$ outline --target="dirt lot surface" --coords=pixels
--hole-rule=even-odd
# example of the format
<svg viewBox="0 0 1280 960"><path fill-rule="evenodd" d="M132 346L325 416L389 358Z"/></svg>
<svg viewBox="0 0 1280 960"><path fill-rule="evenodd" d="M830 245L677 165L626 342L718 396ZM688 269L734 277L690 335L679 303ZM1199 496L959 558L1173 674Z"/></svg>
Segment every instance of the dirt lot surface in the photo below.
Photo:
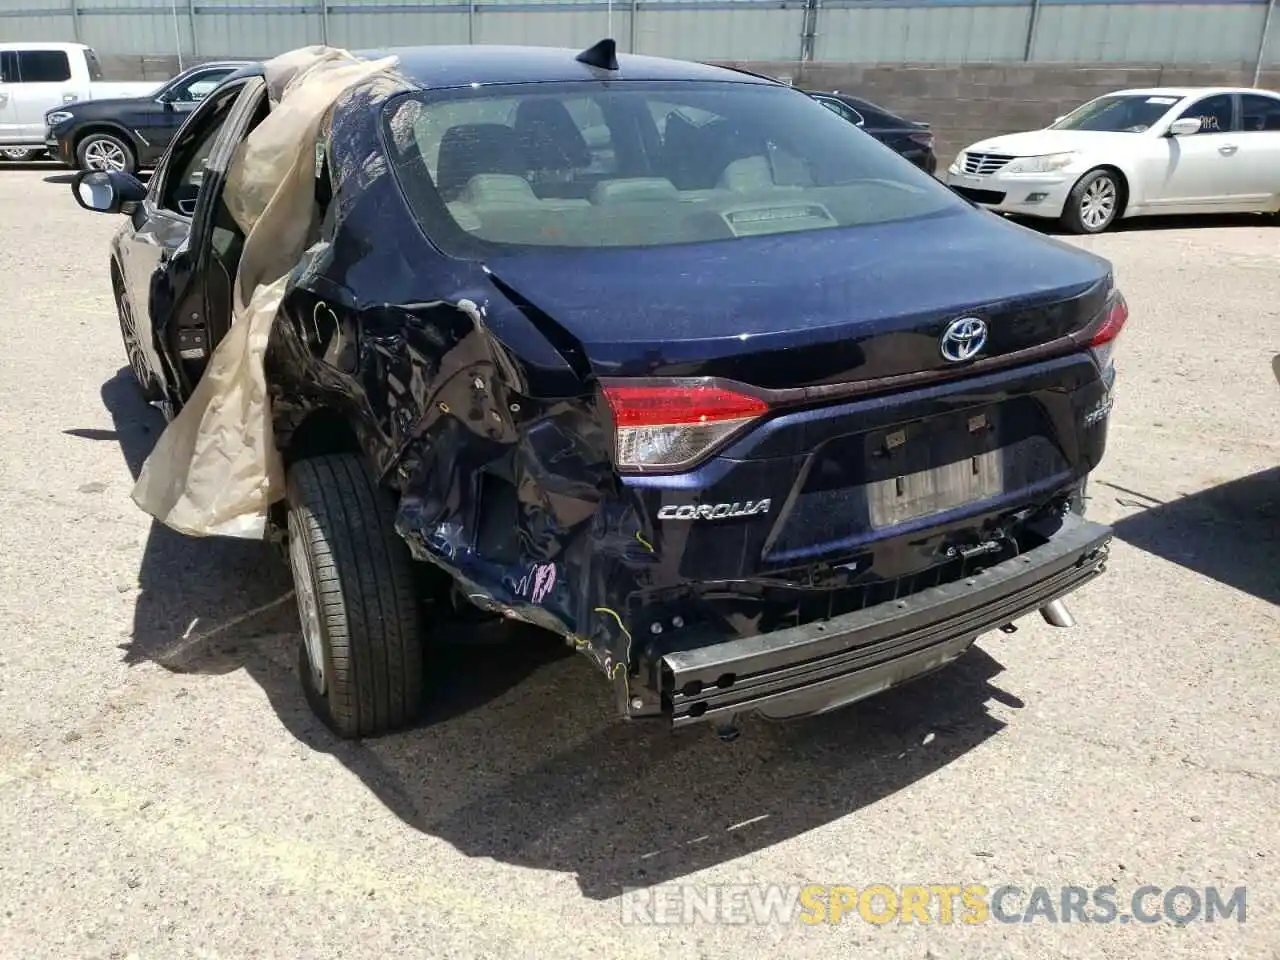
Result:
<svg viewBox="0 0 1280 960"><path fill-rule="evenodd" d="M533 635L506 637L507 645L449 654L452 692L419 730L359 745L338 743L314 721L295 683L296 620L286 570L256 544L186 539L156 526L130 502L131 481L162 425L128 380L107 277L107 242L120 221L80 211L56 168L0 168L0 508L0 607L6 635L0 649L0 956L9 958L648 957L866 957L1277 958L1280 943L1280 392L1270 361L1280 350L1280 226L1247 219L1137 226L1085 242L1113 260L1133 313L1119 353L1121 383L1106 460L1092 481L1090 515L1117 525L1110 572L1071 602L1079 626L1057 631L1033 616L1015 634L992 634L945 672L831 716L786 726L752 723L729 745L702 731L680 736L614 722L607 688L586 662ZM1246 916L1185 924L1024 922L870 923L852 909L839 923L678 923L649 927L624 909L623 887L686 883L704 905L709 884L1019 886L1002 906L1020 919L1036 886L1049 889L1056 913L1062 886L1114 885L1121 914L1143 884L1160 889L1143 902L1153 911L1173 886L1247 888Z"/></svg>

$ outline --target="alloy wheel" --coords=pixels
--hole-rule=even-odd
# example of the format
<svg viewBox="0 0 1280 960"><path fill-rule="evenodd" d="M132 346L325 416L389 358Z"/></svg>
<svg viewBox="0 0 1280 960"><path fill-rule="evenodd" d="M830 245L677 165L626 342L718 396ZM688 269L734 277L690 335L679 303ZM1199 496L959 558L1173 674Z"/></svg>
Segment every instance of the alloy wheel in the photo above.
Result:
<svg viewBox="0 0 1280 960"><path fill-rule="evenodd" d="M124 151L119 145L111 141L103 139L95 139L85 146L83 153L84 163L90 169L101 171L123 171L127 164L127 159Z"/></svg>
<svg viewBox="0 0 1280 960"><path fill-rule="evenodd" d="M144 391L148 391L151 379L138 335L131 308L125 295L122 291L117 294L117 304L122 336L129 365L135 378Z"/></svg>
<svg viewBox="0 0 1280 960"><path fill-rule="evenodd" d="M311 560L307 546L304 525L298 521L296 512L290 511L288 525L289 558L291 566L307 664L310 670L310 680L316 694L323 697L326 693L323 642L318 600Z"/></svg>
<svg viewBox="0 0 1280 960"><path fill-rule="evenodd" d="M1080 220L1089 230L1097 230L1106 225L1114 216L1118 197L1116 185L1110 177L1103 175L1093 180L1085 190L1080 202Z"/></svg>

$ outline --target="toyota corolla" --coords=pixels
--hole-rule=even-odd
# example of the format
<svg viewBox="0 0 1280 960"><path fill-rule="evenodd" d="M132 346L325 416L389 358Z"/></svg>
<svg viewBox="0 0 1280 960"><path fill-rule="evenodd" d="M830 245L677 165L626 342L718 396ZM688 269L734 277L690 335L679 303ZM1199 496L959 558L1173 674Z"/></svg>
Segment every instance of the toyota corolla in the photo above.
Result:
<svg viewBox="0 0 1280 960"><path fill-rule="evenodd" d="M280 300L264 362L273 430L287 477L268 532L287 542L299 606L301 682L318 713L343 736L372 735L410 723L428 698L435 624L455 602L545 626L591 659L613 689L621 716L731 728L740 714L792 717L835 709L951 662L983 634L1038 611L1055 626L1071 622L1061 598L1103 572L1112 530L1084 518L1085 482L1104 454L1114 378L1113 349L1128 312L1107 260L982 211L796 89L733 70L617 53L609 40L586 51L476 46L397 50L398 66L343 92L312 139L291 143L289 177L305 176L311 224ZM129 364L149 398L172 411L191 401L244 292L233 285L242 252L263 249L231 188L257 128L308 94L306 82L270 87L270 65L235 74L195 110L145 188L123 172L82 172L73 187L82 206L127 215L109 256ZM280 156L283 121L261 140Z"/></svg>

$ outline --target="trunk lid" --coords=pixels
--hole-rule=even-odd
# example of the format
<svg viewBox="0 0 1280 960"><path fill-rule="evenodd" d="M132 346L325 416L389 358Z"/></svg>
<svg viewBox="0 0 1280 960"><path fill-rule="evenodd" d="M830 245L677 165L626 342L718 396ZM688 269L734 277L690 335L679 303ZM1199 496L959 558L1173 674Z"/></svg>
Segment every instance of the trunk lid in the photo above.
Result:
<svg viewBox="0 0 1280 960"><path fill-rule="evenodd" d="M487 266L498 283L579 343L594 373L600 376L719 376L770 389L806 387L927 372L948 366L938 341L950 321L972 315L986 321L989 333L982 357L995 357L1036 346L1082 329L1102 308L1111 264L1103 259L983 211L966 208L913 221L670 247L525 254L491 259Z"/></svg>

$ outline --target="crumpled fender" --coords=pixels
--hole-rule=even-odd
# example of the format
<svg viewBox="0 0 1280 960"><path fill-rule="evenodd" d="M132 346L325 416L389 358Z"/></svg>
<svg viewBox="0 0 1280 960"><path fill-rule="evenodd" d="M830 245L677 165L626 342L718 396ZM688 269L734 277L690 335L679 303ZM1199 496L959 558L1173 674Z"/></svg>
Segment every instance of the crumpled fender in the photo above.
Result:
<svg viewBox="0 0 1280 960"><path fill-rule="evenodd" d="M319 275L297 281L274 333L268 365L281 438L287 443L292 427L319 409L339 412L388 485L400 492L396 526L415 558L444 570L475 606L554 631L591 658L616 685L619 697L630 697L627 669L633 655L626 601L647 579L656 559L637 504L619 482L608 457L611 441L594 392L580 384L579 394L548 399L528 393L525 373L487 321L488 304L465 298L397 306L371 305L361 312L314 296L326 284Z"/></svg>

